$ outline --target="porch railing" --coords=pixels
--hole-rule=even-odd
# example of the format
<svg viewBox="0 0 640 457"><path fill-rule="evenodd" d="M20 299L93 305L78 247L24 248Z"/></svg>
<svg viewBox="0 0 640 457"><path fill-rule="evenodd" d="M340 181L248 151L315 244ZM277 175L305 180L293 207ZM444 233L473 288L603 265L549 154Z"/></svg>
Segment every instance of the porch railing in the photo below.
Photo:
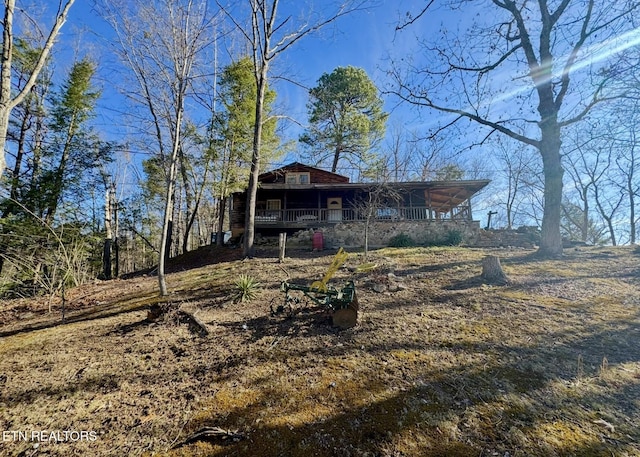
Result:
<svg viewBox="0 0 640 457"><path fill-rule="evenodd" d="M311 225L316 222L333 223L348 221L364 221L367 217L366 212L354 208L328 209L311 208L307 209L256 210L255 223L260 224L276 224ZM373 211L371 218L378 221L425 221L448 220L471 220L469 206L459 206L445 213L439 212L427 207L407 207L379 208Z"/></svg>

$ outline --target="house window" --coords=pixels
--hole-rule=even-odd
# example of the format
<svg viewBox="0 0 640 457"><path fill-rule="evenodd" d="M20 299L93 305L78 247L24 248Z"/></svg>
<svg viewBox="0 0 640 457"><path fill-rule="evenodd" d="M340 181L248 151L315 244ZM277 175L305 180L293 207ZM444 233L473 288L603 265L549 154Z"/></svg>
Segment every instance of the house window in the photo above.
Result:
<svg viewBox="0 0 640 457"><path fill-rule="evenodd" d="M281 200L277 199L268 199L266 203L266 209L269 210L280 210L281 208Z"/></svg>
<svg viewBox="0 0 640 457"><path fill-rule="evenodd" d="M310 172L291 172L286 174L286 179L285 179L287 184L310 184Z"/></svg>

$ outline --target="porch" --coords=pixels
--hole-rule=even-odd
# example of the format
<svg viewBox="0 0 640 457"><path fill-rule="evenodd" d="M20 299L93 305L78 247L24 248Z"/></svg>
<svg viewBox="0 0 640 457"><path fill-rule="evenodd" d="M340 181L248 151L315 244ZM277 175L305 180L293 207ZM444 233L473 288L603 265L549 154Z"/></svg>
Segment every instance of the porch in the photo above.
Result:
<svg viewBox="0 0 640 457"><path fill-rule="evenodd" d="M256 210L255 223L256 228L297 228L302 229L316 227L323 225L357 221L361 222L367 220L367 214L364 210L353 208L330 209L326 208L298 208L296 209L282 209ZM444 212L426 206L416 207L382 207L374 209L369 217L370 221L449 221L470 221L472 216L469 203L453 207Z"/></svg>
<svg viewBox="0 0 640 457"><path fill-rule="evenodd" d="M256 197L254 229L266 237L281 232L294 233L299 230L331 228L338 225L353 226L367 221L371 224L378 221L383 226L403 222L424 228L430 225L440 225L444 221L463 224L473 221L470 198L486 185L488 181L449 181L443 182L413 182L380 184L362 183L320 183L300 184L261 182ZM231 229L235 237L243 234L246 212L246 193L234 193L230 210Z"/></svg>

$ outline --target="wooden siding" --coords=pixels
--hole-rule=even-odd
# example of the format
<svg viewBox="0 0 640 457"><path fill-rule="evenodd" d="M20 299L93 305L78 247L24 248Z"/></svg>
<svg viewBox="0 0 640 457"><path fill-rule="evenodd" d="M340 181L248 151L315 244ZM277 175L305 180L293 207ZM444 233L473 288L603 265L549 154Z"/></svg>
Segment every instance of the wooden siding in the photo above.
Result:
<svg viewBox="0 0 640 457"><path fill-rule="evenodd" d="M310 183L336 184L349 182L349 178L341 175L302 164L296 162L283 167L279 169L264 173L259 176L259 182L272 184L281 183L285 183L285 177L286 173L293 173L308 172L310 175Z"/></svg>

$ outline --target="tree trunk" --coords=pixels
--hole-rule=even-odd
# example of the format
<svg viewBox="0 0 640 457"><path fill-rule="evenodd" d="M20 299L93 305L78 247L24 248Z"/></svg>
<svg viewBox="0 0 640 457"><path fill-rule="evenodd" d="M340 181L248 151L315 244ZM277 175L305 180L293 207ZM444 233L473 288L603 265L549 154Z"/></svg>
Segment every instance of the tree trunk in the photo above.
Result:
<svg viewBox="0 0 640 457"><path fill-rule="evenodd" d="M4 1L5 10L3 21L3 35L0 77L0 177L2 177L6 165L5 150L6 139L9 126L9 122L11 111L15 105L12 104L11 95L12 87L11 80L13 45L13 17L15 6L15 0Z"/></svg>
<svg viewBox="0 0 640 457"><path fill-rule="evenodd" d="M200 198L198 197L195 202L195 205L192 212L189 216L186 225L185 232L183 240L183 254L189 251L188 247L190 236L191 231L196 218L198 214L199 208Z"/></svg>
<svg viewBox="0 0 640 457"><path fill-rule="evenodd" d="M585 243L588 242L589 230L589 204L588 200L587 187L583 191L582 201L583 199L583 217L581 231L581 241Z"/></svg>
<svg viewBox="0 0 640 457"><path fill-rule="evenodd" d="M221 247L224 243L224 217L226 209L226 198L221 197L219 201L218 208L218 223L216 239L216 245Z"/></svg>
<svg viewBox="0 0 640 457"><path fill-rule="evenodd" d="M105 238L103 246L103 275L106 280L112 279L112 273L111 250L113 236L112 223L112 217L111 186L105 191L105 212L104 216L105 230Z"/></svg>
<svg viewBox="0 0 640 457"><path fill-rule="evenodd" d="M541 232L541 239L538 254L543 257L556 258L562 256L563 246L560 228L561 224L563 177L564 172L561 162L561 133L557 118L558 111L554 104L551 90L545 91L540 90L540 106L539 110L542 121L540 121L541 139L539 148L543 163L544 183L544 205Z"/></svg>
<svg viewBox="0 0 640 457"><path fill-rule="evenodd" d="M63 7L60 3L56 18L44 45L42 48L35 66L28 80L22 89L15 97L11 98L11 79L13 44L14 39L13 32L13 18L15 7L15 0L5 0L4 8L3 32L0 79L0 177L2 177L6 164L5 152L6 146L6 140L11 110L20 103L29 94L45 64L59 32L61 28L66 21L68 13L75 0L67 0Z"/></svg>
<svg viewBox="0 0 640 457"><path fill-rule="evenodd" d="M260 172L261 148L263 113L264 101L267 82L267 62L263 62L260 72L257 78L257 87L256 108L253 145L253 151L250 176L249 177L249 186L247 192L247 197L245 221L245 228L243 248L243 256L248 257L253 256L254 248L255 226L255 214L258 184L258 179Z"/></svg>
<svg viewBox="0 0 640 457"><path fill-rule="evenodd" d="M103 275L105 280L109 280L112 279L112 269L111 252L112 242L111 238L105 238L103 248Z"/></svg>
<svg viewBox="0 0 640 457"><path fill-rule="evenodd" d="M119 240L117 236L116 236L114 240L113 246L114 254L114 270L113 277L118 278L120 273L119 264L120 266L120 251Z"/></svg>
<svg viewBox="0 0 640 457"><path fill-rule="evenodd" d="M0 169L0 177L2 177L6 164L6 160L4 151L6 142L6 132L8 131L10 112L10 108L5 106L3 101L0 105L0 149Z"/></svg>
<svg viewBox="0 0 640 457"><path fill-rule="evenodd" d="M180 168L180 172L183 184L184 190L186 208L185 219L185 225L182 242L182 253L187 253L189 250L189 245L190 231L197 212L197 201L194 205L194 198L192 194L189 182L186 163L186 159L182 147L180 147L179 154Z"/></svg>
<svg viewBox="0 0 640 457"><path fill-rule="evenodd" d="M635 201L635 195L632 181L631 179L633 175L631 172L627 184L627 190L629 197L629 203L630 211L629 215L630 225L630 244L636 244L636 230Z"/></svg>
<svg viewBox="0 0 640 457"><path fill-rule="evenodd" d="M159 287L161 296L167 296L168 292L166 284L165 267L171 247L172 240L174 193L176 182L177 154L177 144L175 144L172 155L167 186L166 199L160 249L159 252L158 279ZM178 116L177 128L179 131L182 116Z"/></svg>
<svg viewBox="0 0 640 457"><path fill-rule="evenodd" d="M365 223L364 240L364 260L367 261L368 259L369 236L370 228L370 216L367 216Z"/></svg>
<svg viewBox="0 0 640 457"><path fill-rule="evenodd" d="M120 272L119 266L120 264L120 258L119 231L118 206L116 201L115 184L111 189L112 203L113 224L114 226L113 235L114 265L114 277L118 279Z"/></svg>
<svg viewBox="0 0 640 457"><path fill-rule="evenodd" d="M20 174L25 151L26 136L28 129L29 119L31 116L30 107L30 103L26 103L25 112L21 120L19 135L17 143L17 148L11 183L10 198L14 200L18 200L18 192L20 184ZM6 217L6 211L4 216L2 217Z"/></svg>
<svg viewBox="0 0 640 457"><path fill-rule="evenodd" d="M507 284L509 280L503 271L500 262L499 257L494 255L490 255L483 258L482 263L482 272L481 277L486 281L493 284L498 284L502 285Z"/></svg>

